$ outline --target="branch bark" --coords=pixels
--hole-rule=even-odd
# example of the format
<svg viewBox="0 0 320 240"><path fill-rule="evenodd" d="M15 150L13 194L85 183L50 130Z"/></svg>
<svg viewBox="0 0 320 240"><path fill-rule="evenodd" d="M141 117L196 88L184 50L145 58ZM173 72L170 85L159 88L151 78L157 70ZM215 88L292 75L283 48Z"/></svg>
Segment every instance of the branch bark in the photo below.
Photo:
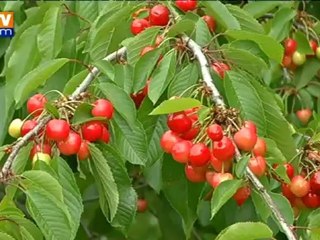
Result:
<svg viewBox="0 0 320 240"><path fill-rule="evenodd" d="M286 235L289 240L298 240L292 228L286 221L282 215L279 209L263 185L259 180L252 172L247 166L246 171L246 175L254 187L259 193L262 197L267 205L269 207L275 218L279 223L283 231ZM183 40L185 41L187 45L193 52L200 64L203 79L207 86L211 89L212 93L212 98L215 104L225 108L225 104L223 99L218 90L213 83L212 77L211 77L209 69L210 66L205 56L202 51L201 47L194 41L186 36L182 36ZM240 151L236 148L237 152L236 156L236 160L239 161L241 157Z"/></svg>
<svg viewBox="0 0 320 240"><path fill-rule="evenodd" d="M12 164L15 160L18 154L22 147L23 147L35 136L44 128L46 124L50 121L51 117L50 115L46 115L40 120L38 124L34 129L24 136L18 140L12 148L10 153L0 173L0 179L2 180L6 180L11 174L11 170ZM73 93L71 96L71 99L74 99L82 93L86 91L92 82L99 73L100 72L98 68L94 67L91 71L83 81ZM115 59L119 56L124 55L126 51L126 47L122 47L122 48L110 54L103 59L103 60L107 61L111 61Z"/></svg>

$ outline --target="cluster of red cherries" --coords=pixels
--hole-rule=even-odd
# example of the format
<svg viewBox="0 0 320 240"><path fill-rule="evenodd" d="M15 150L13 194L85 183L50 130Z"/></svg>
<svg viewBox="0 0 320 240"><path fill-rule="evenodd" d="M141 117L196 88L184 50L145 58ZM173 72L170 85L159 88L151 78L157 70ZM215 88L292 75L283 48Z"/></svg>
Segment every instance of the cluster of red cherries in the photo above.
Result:
<svg viewBox="0 0 320 240"><path fill-rule="evenodd" d="M297 67L303 65L306 61L307 56L309 58L316 57L320 59L320 48L315 40L310 40L309 43L310 47L313 51L313 54L307 55L304 54L297 51L298 47L298 45L297 41L291 38L287 38L284 42L285 55L284 56L282 62L282 66L291 70L295 70Z"/></svg>
<svg viewBox="0 0 320 240"><path fill-rule="evenodd" d="M203 132L198 120L197 108L171 114L168 116L167 123L169 130L162 135L160 143L162 148L166 153L171 154L174 160L185 165L185 170L186 178L192 182L203 182L207 181L214 189L223 181L230 180L234 178L230 172L236 152L236 146L241 150L245 152L251 152L252 156L249 161L248 166L255 175L259 177L266 173L267 165L264 157L267 149L265 141L257 136L256 127L254 123L250 121L246 121L243 127L236 132L233 137L226 136L223 126L213 122L208 125ZM238 204L241 206L250 195L251 191L249 186L244 186L238 190L234 197Z"/></svg>
<svg viewBox="0 0 320 240"><path fill-rule="evenodd" d="M66 156L77 155L79 160L85 160L90 156L89 143L100 141L105 143L109 143L110 137L107 121L113 117L114 111L113 104L109 101L105 99L98 99L92 104L93 106L91 112L93 118L98 117L103 120L95 120L84 123L80 126L76 126L70 125L68 118L64 119L53 119L48 122L44 128L39 130L36 136L32 138L33 144L30 154L30 158L34 161L41 160L49 163L52 155L52 150L54 146L58 149L60 153ZM44 94L36 94L27 101L27 109L32 119L27 119L23 121L20 119L16 119L12 121L9 127L8 132L10 136L17 138L24 136L34 129L38 124L39 119L43 115L46 104L48 101Z"/></svg>

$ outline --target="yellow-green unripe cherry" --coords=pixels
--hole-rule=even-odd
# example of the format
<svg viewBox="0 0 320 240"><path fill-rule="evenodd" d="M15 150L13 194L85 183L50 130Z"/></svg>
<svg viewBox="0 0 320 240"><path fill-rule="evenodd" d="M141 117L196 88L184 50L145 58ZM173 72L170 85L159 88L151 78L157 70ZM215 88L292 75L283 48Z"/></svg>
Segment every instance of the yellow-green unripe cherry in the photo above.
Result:
<svg viewBox="0 0 320 240"><path fill-rule="evenodd" d="M9 135L14 138L19 138L21 135L21 128L23 124L23 121L20 119L14 119L10 124L8 130Z"/></svg>
<svg viewBox="0 0 320 240"><path fill-rule="evenodd" d="M34 156L32 160L33 165L37 162L35 161L41 160L39 161L44 161L45 163L50 164L51 158L52 157L48 154L40 152L37 152Z"/></svg>
<svg viewBox="0 0 320 240"><path fill-rule="evenodd" d="M306 55L301 53L297 51L295 51L292 57L292 60L294 64L298 66L303 65L306 61Z"/></svg>
<svg viewBox="0 0 320 240"><path fill-rule="evenodd" d="M319 46L316 50L316 56L319 60L320 58L320 48Z"/></svg>

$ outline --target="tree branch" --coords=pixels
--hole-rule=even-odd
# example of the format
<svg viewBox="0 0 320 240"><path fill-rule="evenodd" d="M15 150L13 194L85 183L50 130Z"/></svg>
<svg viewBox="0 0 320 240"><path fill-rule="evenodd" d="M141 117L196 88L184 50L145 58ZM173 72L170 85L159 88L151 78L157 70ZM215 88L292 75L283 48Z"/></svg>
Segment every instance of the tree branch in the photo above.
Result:
<svg viewBox="0 0 320 240"><path fill-rule="evenodd" d="M0 173L0 179L2 180L6 180L11 174L11 167L17 156L22 147L23 147L35 136L42 130L51 118L51 116L49 115L45 115L39 122L37 126L31 131L27 134L18 140L12 148L11 152L8 157ZM74 99L87 90L89 86L95 78L99 73L100 72L98 68L94 67L91 71L79 86L73 93L71 96L72 99ZM124 55L126 51L126 47L122 47L122 48L112 53L104 58L103 60L110 61L114 60L115 59L119 56Z"/></svg>
<svg viewBox="0 0 320 240"><path fill-rule="evenodd" d="M263 185L259 180L252 172L247 166L246 171L246 175L252 184L259 193L264 200L276 219L279 223L283 231L286 235L289 240L298 240L291 226L285 220L277 206L272 199ZM213 83L212 77L211 77L209 69L209 64L199 45L187 36L183 36L183 40L185 41L187 45L193 52L195 56L199 62L201 67L201 71L203 79L207 86L211 89L212 93L212 97L215 104L220 106L225 107L225 104L219 92ZM238 162L241 158L241 155L239 151L236 146L236 159Z"/></svg>

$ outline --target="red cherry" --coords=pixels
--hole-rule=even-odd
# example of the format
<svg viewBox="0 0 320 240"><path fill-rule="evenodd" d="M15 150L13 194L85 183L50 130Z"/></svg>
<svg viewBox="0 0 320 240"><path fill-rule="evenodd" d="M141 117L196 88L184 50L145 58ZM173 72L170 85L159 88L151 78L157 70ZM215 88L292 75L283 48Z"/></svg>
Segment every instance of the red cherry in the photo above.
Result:
<svg viewBox="0 0 320 240"><path fill-rule="evenodd" d="M151 46L147 46L143 48L140 53L140 56L142 56L151 51L155 49L155 47Z"/></svg>
<svg viewBox="0 0 320 240"><path fill-rule="evenodd" d="M290 187L290 185L288 184L282 183L281 187L282 193L287 199L291 200L295 198L295 195L291 192Z"/></svg>
<svg viewBox="0 0 320 240"><path fill-rule="evenodd" d="M148 203L147 200L143 199L138 199L137 204L137 211L141 213L146 211L148 207Z"/></svg>
<svg viewBox="0 0 320 240"><path fill-rule="evenodd" d="M82 133L83 138L88 141L91 142L97 141L97 140L101 139L103 132L103 125L99 122L95 121L91 121L91 122L86 123L81 127Z"/></svg>
<svg viewBox="0 0 320 240"><path fill-rule="evenodd" d="M137 109L138 108L139 108L145 97L146 96L143 91L141 91L135 94L131 94L130 96L134 102Z"/></svg>
<svg viewBox="0 0 320 240"><path fill-rule="evenodd" d="M261 156L256 156L258 157L254 157L249 160L248 166L250 169L255 175L259 177L263 176L266 170L266 160Z"/></svg>
<svg viewBox="0 0 320 240"><path fill-rule="evenodd" d="M288 56L286 54L283 58L282 62L282 66L286 68L290 68L292 64L292 56Z"/></svg>
<svg viewBox="0 0 320 240"><path fill-rule="evenodd" d="M148 94L148 92L151 79L148 79L145 86L142 91L143 91L143 93L146 97Z"/></svg>
<svg viewBox="0 0 320 240"><path fill-rule="evenodd" d="M184 140L177 142L173 145L171 152L173 159L177 161L178 162L183 163L187 163L189 158L189 153L192 146L192 142Z"/></svg>
<svg viewBox="0 0 320 240"><path fill-rule="evenodd" d="M299 175L297 175L292 178L290 186L290 189L293 194L298 197L303 197L308 194L308 193L310 189L310 185L309 181L306 180L303 176Z"/></svg>
<svg viewBox="0 0 320 240"><path fill-rule="evenodd" d="M233 197L237 203L238 206L240 206L244 204L247 199L248 199L251 194L251 190L249 186L244 186L246 187L242 187L238 189L236 193L235 193Z"/></svg>
<svg viewBox="0 0 320 240"><path fill-rule="evenodd" d="M214 18L210 16L206 15L204 16L202 16L202 18L206 23L208 27L211 32L214 32L216 27L216 23Z"/></svg>
<svg viewBox="0 0 320 240"><path fill-rule="evenodd" d="M302 201L306 207L311 208L317 208L320 204L320 199L318 195L314 193L310 192L307 195L302 198Z"/></svg>
<svg viewBox="0 0 320 240"><path fill-rule="evenodd" d="M191 140L195 138L196 136L197 138L197 136L200 131L200 127L194 127L192 128L188 131L184 133L182 133L182 135L180 137L185 140Z"/></svg>
<svg viewBox="0 0 320 240"><path fill-rule="evenodd" d="M231 159L230 161L220 161L215 157L214 156L212 153L211 156L210 162L214 170L218 172L222 172L223 169L225 171L223 172L227 172L231 169L232 163Z"/></svg>
<svg viewBox="0 0 320 240"><path fill-rule="evenodd" d="M220 62L216 62L212 64L212 69L223 79L225 75L225 72L229 70L230 70L230 68L227 64Z"/></svg>
<svg viewBox="0 0 320 240"><path fill-rule="evenodd" d="M194 10L195 8L196 10L197 4L197 0L176 0L175 3L178 8L185 12Z"/></svg>
<svg viewBox="0 0 320 240"><path fill-rule="evenodd" d="M21 128L21 136L24 136L33 129L37 126L37 122L34 120L28 120L24 122Z"/></svg>
<svg viewBox="0 0 320 240"><path fill-rule="evenodd" d="M254 147L257 141L257 135L253 131L248 128L242 127L239 131L235 133L234 138L234 140L239 149L242 150L247 151L251 151Z"/></svg>
<svg viewBox="0 0 320 240"><path fill-rule="evenodd" d="M310 109L306 108L307 109L302 109L296 112L297 117L303 124L307 124L312 115L312 111Z"/></svg>
<svg viewBox="0 0 320 240"><path fill-rule="evenodd" d="M198 108L190 108L192 109L188 109L183 112L189 117L189 118L195 122L198 121L198 112L197 114Z"/></svg>
<svg viewBox="0 0 320 240"><path fill-rule="evenodd" d="M169 14L170 14L169 10L166 6L162 5L156 5L150 10L150 14L149 17L151 25L156 26L165 26L168 24L169 20Z"/></svg>
<svg viewBox="0 0 320 240"><path fill-rule="evenodd" d="M49 121L46 127L46 135L47 139L55 141L62 141L68 138L70 131L70 126L68 122L64 120L56 119L54 119Z"/></svg>
<svg viewBox="0 0 320 240"><path fill-rule="evenodd" d="M297 49L297 42L293 39L289 38L285 40L284 45L285 51L285 55L291 56Z"/></svg>
<svg viewBox="0 0 320 240"><path fill-rule="evenodd" d="M317 42L314 40L310 40L309 42L310 46L314 53L315 54L311 54L311 56L314 56L316 53L318 46Z"/></svg>
<svg viewBox="0 0 320 240"><path fill-rule="evenodd" d="M167 153L171 153L172 149L174 144L181 140L173 131L169 130L162 135L160 142L160 144L163 150Z"/></svg>
<svg viewBox="0 0 320 240"><path fill-rule="evenodd" d="M42 94L37 94L33 96L27 101L27 109L28 113L33 113L34 116L39 116L42 112L45 107L45 105L47 101L46 97Z"/></svg>
<svg viewBox="0 0 320 240"><path fill-rule="evenodd" d="M219 141L214 142L213 146L212 153L219 161L228 161L233 159L235 152L235 148L230 138L223 136L223 138Z"/></svg>
<svg viewBox="0 0 320 240"><path fill-rule="evenodd" d="M320 171L316 171L318 172L315 172L312 176L310 180L310 186L312 191L318 194L320 194Z"/></svg>
<svg viewBox="0 0 320 240"><path fill-rule="evenodd" d="M216 124L214 124L210 125L207 129L207 134L209 138L213 141L220 141L223 137L223 129L220 125Z"/></svg>
<svg viewBox="0 0 320 240"><path fill-rule="evenodd" d="M100 138L99 139L99 140L104 142L105 143L109 143L110 139L110 133L106 127L102 125L102 133Z"/></svg>
<svg viewBox="0 0 320 240"><path fill-rule="evenodd" d="M111 119L113 115L114 111L113 104L109 101L105 99L99 99L93 103L94 106L91 112L91 114L95 117L106 117L107 119Z"/></svg>
<svg viewBox="0 0 320 240"><path fill-rule="evenodd" d="M287 163L285 164L284 165L286 169L287 176L291 179L294 177L294 167L291 165L293 164Z"/></svg>
<svg viewBox="0 0 320 240"><path fill-rule="evenodd" d="M131 30L132 34L136 35L140 33L147 28L151 26L150 25L149 22L145 19L135 19L131 24Z"/></svg>
<svg viewBox="0 0 320 240"><path fill-rule="evenodd" d="M200 167L206 165L210 159L210 151L208 147L203 143L195 143L191 148L189 154L189 160L192 166Z"/></svg>
<svg viewBox="0 0 320 240"><path fill-rule="evenodd" d="M77 133L72 131L68 134L70 135L63 141L58 142L57 145L58 148L60 152L64 155L69 156L75 154L77 154L80 148L81 144L82 141L80 135Z"/></svg>
<svg viewBox="0 0 320 240"><path fill-rule="evenodd" d="M30 159L33 159L34 155L39 152L41 152L47 154L51 156L52 150L51 146L47 143L41 144L36 144L36 142L30 152Z"/></svg>
<svg viewBox="0 0 320 240"><path fill-rule="evenodd" d="M244 127L247 128L248 128L255 133L257 133L257 129L255 123L251 121L245 121L244 123Z"/></svg>
<svg viewBox="0 0 320 240"><path fill-rule="evenodd" d="M89 144L88 146L88 141L84 140L81 143L80 148L77 154L78 158L80 161L83 160L87 159L90 155Z"/></svg>
<svg viewBox="0 0 320 240"><path fill-rule="evenodd" d="M167 124L169 128L173 131L177 133L182 133L186 132L190 130L192 126L192 122L190 118L184 113L176 113L168 116Z"/></svg>
<svg viewBox="0 0 320 240"><path fill-rule="evenodd" d="M257 140L257 141L252 151L253 151L254 156L260 156L264 157L266 153L267 149L266 143L264 139L258 137Z"/></svg>
<svg viewBox="0 0 320 240"><path fill-rule="evenodd" d="M207 166L201 167L195 167L191 165L187 164L185 166L185 172L186 176L189 181L198 183L199 182L205 182L206 180L206 174Z"/></svg>
<svg viewBox="0 0 320 240"><path fill-rule="evenodd" d="M214 188L218 187L221 183L228 180L232 180L233 179L233 175L229 173L213 173L211 179L209 175L209 184Z"/></svg>

